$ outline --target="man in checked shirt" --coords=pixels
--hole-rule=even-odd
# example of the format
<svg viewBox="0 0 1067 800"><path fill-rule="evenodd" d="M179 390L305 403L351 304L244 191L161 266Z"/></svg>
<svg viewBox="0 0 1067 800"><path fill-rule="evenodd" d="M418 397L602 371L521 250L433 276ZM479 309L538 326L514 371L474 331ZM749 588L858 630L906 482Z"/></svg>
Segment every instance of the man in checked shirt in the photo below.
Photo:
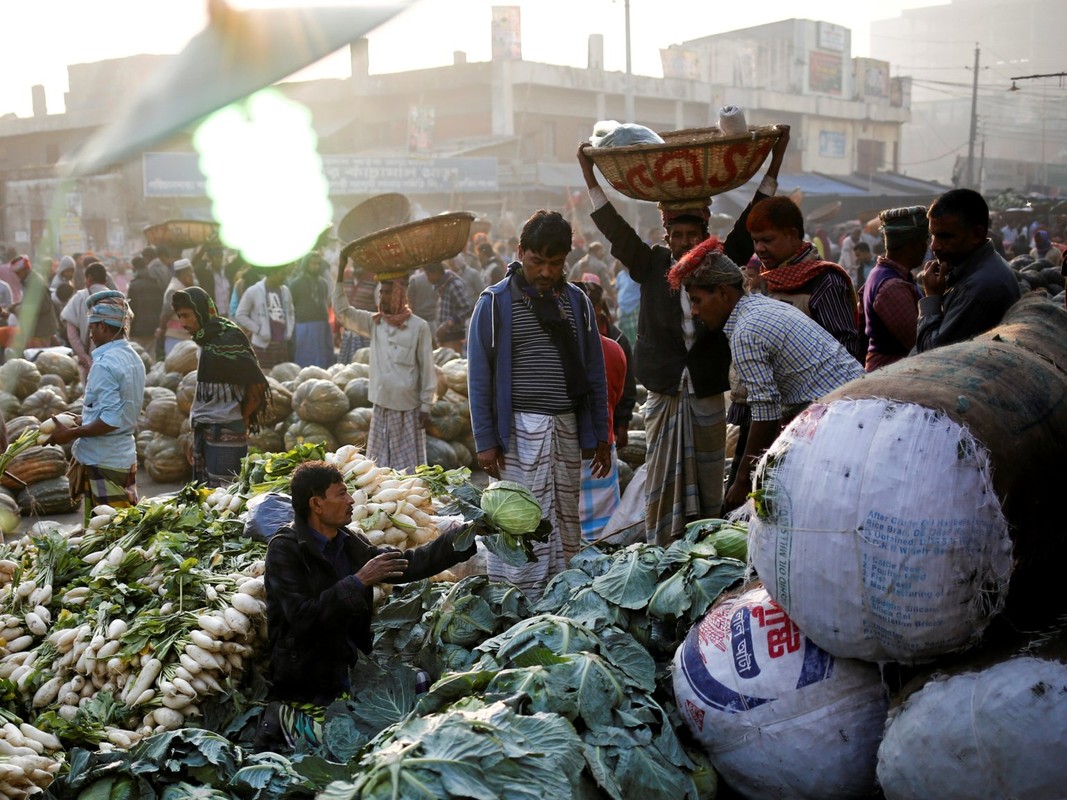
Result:
<svg viewBox="0 0 1067 800"><path fill-rule="evenodd" d="M743 504L751 490L751 474L759 457L771 445L783 427L813 401L864 373L857 360L826 330L794 306L760 294L744 294L742 270L723 253L719 241L713 237L692 248L668 273L671 286L687 288L693 316L701 320L710 331L723 331L728 339L735 370L747 390L752 422L739 471L725 494L723 514Z"/></svg>

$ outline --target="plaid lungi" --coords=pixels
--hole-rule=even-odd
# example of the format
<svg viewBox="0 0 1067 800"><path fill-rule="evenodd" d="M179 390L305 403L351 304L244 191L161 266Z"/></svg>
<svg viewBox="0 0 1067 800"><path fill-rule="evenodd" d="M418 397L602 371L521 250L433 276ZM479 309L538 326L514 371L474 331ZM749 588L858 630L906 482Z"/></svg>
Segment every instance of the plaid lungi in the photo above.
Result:
<svg viewBox="0 0 1067 800"><path fill-rule="evenodd" d="M649 542L665 546L683 535L687 520L718 517L722 507L726 432L724 395L719 394L704 398L696 398L686 385L677 394L669 395L649 392L646 407L647 474L646 537Z"/></svg>
<svg viewBox="0 0 1067 800"><path fill-rule="evenodd" d="M426 434L422 425L420 410L399 411L374 405L368 435L366 451L367 457L380 466L386 466L398 471L405 470L414 473L415 468L427 462Z"/></svg>
<svg viewBox="0 0 1067 800"><path fill-rule="evenodd" d="M67 474L72 500L76 501L84 495L85 501L84 519L86 526L92 517L92 509L98 505L108 505L115 508L123 508L136 505L139 499L136 488L136 461L128 470L116 469L91 465L84 465L72 458L68 468Z"/></svg>
<svg viewBox="0 0 1067 800"><path fill-rule="evenodd" d="M579 520L579 493L581 466L577 418L573 413L550 416L527 412L518 412L513 415L509 450L505 454L505 464L500 478L525 485L534 495L541 507L543 517L551 521L553 532L546 542L533 543L537 562L516 567L503 562L491 553L486 555L489 579L509 581L519 587L531 602L539 600L548 582L557 574L567 569L568 563L581 547L581 530Z"/></svg>

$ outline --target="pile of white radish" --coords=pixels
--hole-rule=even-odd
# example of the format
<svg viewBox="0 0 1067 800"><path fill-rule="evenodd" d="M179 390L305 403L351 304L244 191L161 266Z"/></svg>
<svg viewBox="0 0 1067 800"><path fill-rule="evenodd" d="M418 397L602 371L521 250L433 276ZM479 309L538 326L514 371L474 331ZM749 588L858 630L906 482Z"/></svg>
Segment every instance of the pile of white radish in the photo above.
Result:
<svg viewBox="0 0 1067 800"><path fill-rule="evenodd" d="M397 472L390 468L377 466L374 461L365 457L357 446L347 445L327 455L325 461L340 470L355 499L351 529L361 531L374 546L394 546L401 550L416 547L434 540L439 534L434 518L430 486L419 477Z"/></svg>
<svg viewBox="0 0 1067 800"><path fill-rule="evenodd" d="M240 513L245 507L247 500L243 495L236 491L236 484L228 488L220 487L213 490L204 500L206 506L220 514L234 516Z"/></svg>
<svg viewBox="0 0 1067 800"><path fill-rule="evenodd" d="M0 561L0 678L11 680L32 715L51 711L71 723L81 708L99 693L107 692L126 710L124 727L109 725L100 730L102 749L129 747L149 735L186 726L188 719L201 715L200 704L205 698L222 695L240 679L257 648L265 641L265 598L262 560L250 561L243 570L212 574L199 599L166 597L163 570L152 544L122 546L118 541L124 534L127 514L106 506L97 506L85 534L113 537L113 544L90 552L82 560L88 570L80 586L52 586L47 571L33 572L40 559L32 535L19 540ZM166 653L156 653L152 644L131 655L127 636L138 615L121 618L114 603L93 603L94 589L83 582L121 582L131 565L144 564L138 585L160 596L156 614L185 625ZM83 537L73 536L66 540L73 553L81 545Z"/></svg>
<svg viewBox="0 0 1067 800"><path fill-rule="evenodd" d="M54 774L62 767L61 742L53 735L24 722L6 721L0 729L0 796L8 800L16 800L38 795L52 782Z"/></svg>

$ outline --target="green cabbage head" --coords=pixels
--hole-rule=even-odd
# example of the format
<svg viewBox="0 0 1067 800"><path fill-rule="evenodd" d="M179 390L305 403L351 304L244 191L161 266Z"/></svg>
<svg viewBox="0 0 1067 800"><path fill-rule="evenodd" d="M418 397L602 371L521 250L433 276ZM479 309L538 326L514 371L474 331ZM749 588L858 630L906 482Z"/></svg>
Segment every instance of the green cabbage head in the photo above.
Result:
<svg viewBox="0 0 1067 800"><path fill-rule="evenodd" d="M481 495L480 506L495 526L512 535L520 535L532 532L537 528L541 520L542 512L537 500L526 487L516 482L501 480L489 484Z"/></svg>

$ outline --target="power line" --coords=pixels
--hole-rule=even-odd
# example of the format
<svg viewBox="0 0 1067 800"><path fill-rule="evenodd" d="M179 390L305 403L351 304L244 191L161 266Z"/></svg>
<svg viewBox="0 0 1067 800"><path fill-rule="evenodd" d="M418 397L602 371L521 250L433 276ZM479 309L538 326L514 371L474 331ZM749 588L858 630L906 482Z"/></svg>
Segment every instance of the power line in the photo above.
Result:
<svg viewBox="0 0 1067 800"><path fill-rule="evenodd" d="M943 159L956 153L968 145L966 141L956 147L938 156L932 158L919 161L909 162L901 162L900 166L915 166L929 163Z"/></svg>

